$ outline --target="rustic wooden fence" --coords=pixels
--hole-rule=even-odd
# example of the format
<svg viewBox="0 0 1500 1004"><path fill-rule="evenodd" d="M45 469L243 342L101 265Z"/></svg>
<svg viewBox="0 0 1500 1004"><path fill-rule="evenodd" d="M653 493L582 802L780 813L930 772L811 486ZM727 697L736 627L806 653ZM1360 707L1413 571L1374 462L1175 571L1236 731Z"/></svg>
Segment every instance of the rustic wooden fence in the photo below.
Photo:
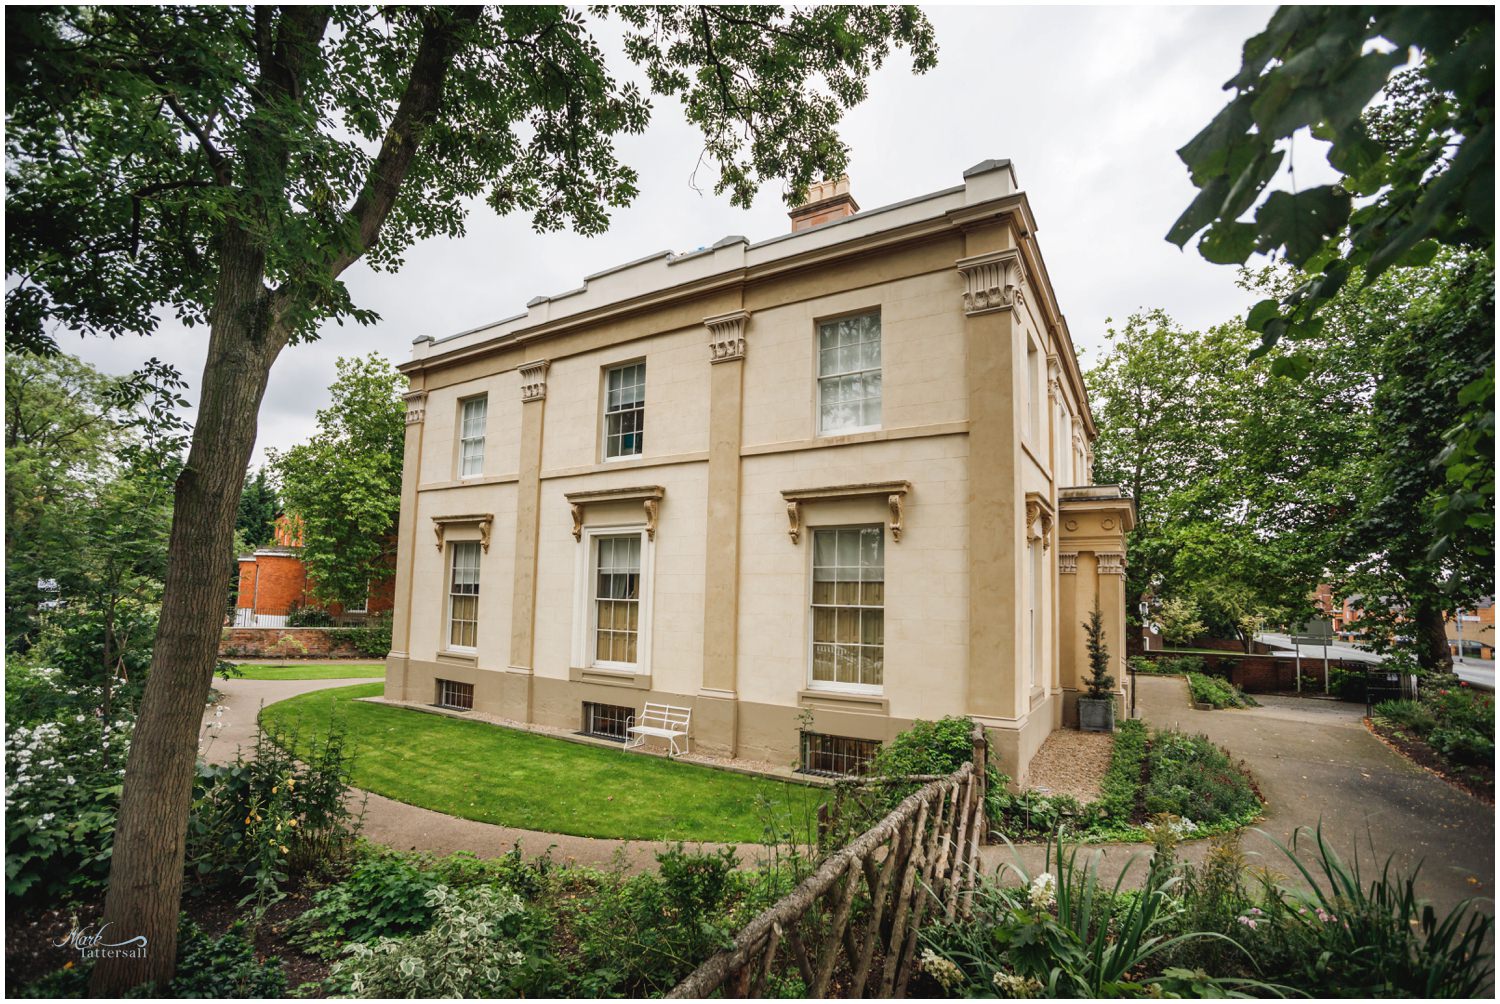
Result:
<svg viewBox="0 0 1500 1004"><path fill-rule="evenodd" d="M731 946L708 959L669 993L669 998L703 998L718 992L731 997L762 997L778 959L790 954L810 997L903 997L914 971L918 933L924 922L967 915L978 870L978 849L984 837L985 739L981 728L975 725L973 761L942 778L877 779L876 783L921 780L927 782L876 824L829 857L795 889L744 927Z"/></svg>

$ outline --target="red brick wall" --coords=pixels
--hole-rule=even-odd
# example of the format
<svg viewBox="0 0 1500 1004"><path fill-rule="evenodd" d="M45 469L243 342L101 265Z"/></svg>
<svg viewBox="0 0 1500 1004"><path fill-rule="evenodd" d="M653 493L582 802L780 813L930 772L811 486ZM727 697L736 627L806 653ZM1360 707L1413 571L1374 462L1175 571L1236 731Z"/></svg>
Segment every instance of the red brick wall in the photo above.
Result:
<svg viewBox="0 0 1500 1004"><path fill-rule="evenodd" d="M284 613L291 607L304 604L306 600L306 568L300 557L284 555L260 554L256 560L258 581L253 594L255 610L260 613L277 614Z"/></svg>
<svg viewBox="0 0 1500 1004"><path fill-rule="evenodd" d="M236 603L237 608L250 609L253 604L257 572L257 562L253 560L239 562L239 584Z"/></svg>
<svg viewBox="0 0 1500 1004"><path fill-rule="evenodd" d="M333 635L339 629L317 628L225 628L221 635L220 655L229 658L365 658L348 643L335 643Z"/></svg>

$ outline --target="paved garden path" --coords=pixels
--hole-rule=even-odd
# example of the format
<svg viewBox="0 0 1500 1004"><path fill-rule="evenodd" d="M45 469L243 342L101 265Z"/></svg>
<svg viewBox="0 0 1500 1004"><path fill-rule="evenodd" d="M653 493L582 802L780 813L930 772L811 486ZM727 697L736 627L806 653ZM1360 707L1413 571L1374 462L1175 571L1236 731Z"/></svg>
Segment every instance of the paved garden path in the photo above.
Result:
<svg viewBox="0 0 1500 1004"><path fill-rule="evenodd" d="M390 799L373 793L360 792L360 799L367 798L362 835L373 842L400 850L420 850L441 856L465 850L484 858L506 854L518 843L528 857L552 851L553 860L608 867L618 860L631 870L655 868L655 854L668 844L648 841L625 841L536 832L463 819ZM220 704L207 708L201 750L208 761L222 763L233 759L237 749L253 747L257 717L263 706L314 691L375 681L368 679L332 679L275 681L215 678L214 686L222 696ZM764 849L757 845L735 845L742 862L753 863ZM724 845L704 844L706 848L713 849Z"/></svg>
<svg viewBox="0 0 1500 1004"><path fill-rule="evenodd" d="M1423 862L1417 890L1442 911L1473 895L1489 898L1484 909L1493 913L1494 879L1494 809L1408 761L1381 743L1362 725L1363 706L1316 700L1264 696L1260 708L1203 712L1191 709L1183 679L1139 676L1138 711L1151 727L1173 727L1204 734L1247 763L1269 807L1258 828L1285 843L1297 827L1315 827L1321 819L1325 838L1347 862L1357 850L1368 879L1391 854L1406 868ZM1133 853L1141 856L1130 874L1142 877L1150 848L1128 845L1103 845L1086 853L1103 853L1100 870L1111 882ZM1266 837L1249 831L1241 844L1252 864L1262 864L1285 876L1289 863ZM984 849L985 864L991 869L1015 858L1014 853L1003 845ZM1028 869L1040 869L1043 850L1024 846L1019 853ZM1200 860L1208 845L1205 840L1184 845L1183 857Z"/></svg>
<svg viewBox="0 0 1500 1004"><path fill-rule="evenodd" d="M1258 827L1285 843L1297 827L1323 825L1325 836L1347 861L1358 848L1361 863L1382 863L1390 853L1405 867L1423 861L1419 892L1443 910L1470 896L1494 896L1494 809L1405 760L1370 734L1361 723L1362 706L1291 698L1262 697L1260 709L1204 712L1192 710L1181 678L1140 677L1138 709L1149 725L1202 733L1248 763L1270 808ZM551 851L557 860L607 866L620 857L630 869L649 868L662 844L548 834L465 820L369 793L363 833L374 842L403 850L422 850L441 855L463 850L485 857L501 855L518 843L528 856ZM262 681L238 679L214 682L222 697L222 716L210 707L204 722L223 722L222 728L205 729L205 756L219 763L232 758L237 747L251 744L260 707L307 692L369 681L349 680ZM1108 844L1087 848L1083 854L1100 855L1100 872L1110 883L1133 856L1132 878L1142 877L1150 848L1140 844ZM1042 870L1044 849L1031 844L1013 850L1002 844L983 849L987 872L1019 857L1029 870ZM1288 863L1265 837L1251 831L1242 844L1250 860L1286 875ZM1182 856L1198 861L1207 850L1206 840L1183 845ZM753 863L763 848L745 844L738 847L742 862Z"/></svg>

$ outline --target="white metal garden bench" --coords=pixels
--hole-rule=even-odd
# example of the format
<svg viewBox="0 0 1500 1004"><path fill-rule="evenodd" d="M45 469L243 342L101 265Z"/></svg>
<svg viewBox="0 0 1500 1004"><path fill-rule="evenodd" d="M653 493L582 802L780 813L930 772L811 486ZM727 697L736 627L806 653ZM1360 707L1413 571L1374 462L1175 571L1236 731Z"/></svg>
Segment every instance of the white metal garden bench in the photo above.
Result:
<svg viewBox="0 0 1500 1004"><path fill-rule="evenodd" d="M629 716L626 730L628 737L623 749L642 748L648 736L664 739L670 744L669 757L688 752L691 709L648 702L639 716ZM680 750L677 742L679 738L684 742Z"/></svg>

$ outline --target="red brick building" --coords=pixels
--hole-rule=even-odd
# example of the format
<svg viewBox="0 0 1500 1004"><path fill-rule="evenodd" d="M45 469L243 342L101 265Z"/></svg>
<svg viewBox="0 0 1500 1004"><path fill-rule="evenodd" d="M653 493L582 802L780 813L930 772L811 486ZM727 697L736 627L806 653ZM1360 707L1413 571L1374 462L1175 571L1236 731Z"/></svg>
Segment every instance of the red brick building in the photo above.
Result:
<svg viewBox="0 0 1500 1004"><path fill-rule="evenodd" d="M239 558L239 588L233 623L234 627L286 627L292 611L301 608L319 608L323 606L310 593L306 566L302 557L303 529L300 518L283 514L276 518L271 543ZM345 609L337 602L327 607L328 612L341 620L358 620L367 615L389 611L393 607L394 579L388 576L372 584L370 593L363 607Z"/></svg>

